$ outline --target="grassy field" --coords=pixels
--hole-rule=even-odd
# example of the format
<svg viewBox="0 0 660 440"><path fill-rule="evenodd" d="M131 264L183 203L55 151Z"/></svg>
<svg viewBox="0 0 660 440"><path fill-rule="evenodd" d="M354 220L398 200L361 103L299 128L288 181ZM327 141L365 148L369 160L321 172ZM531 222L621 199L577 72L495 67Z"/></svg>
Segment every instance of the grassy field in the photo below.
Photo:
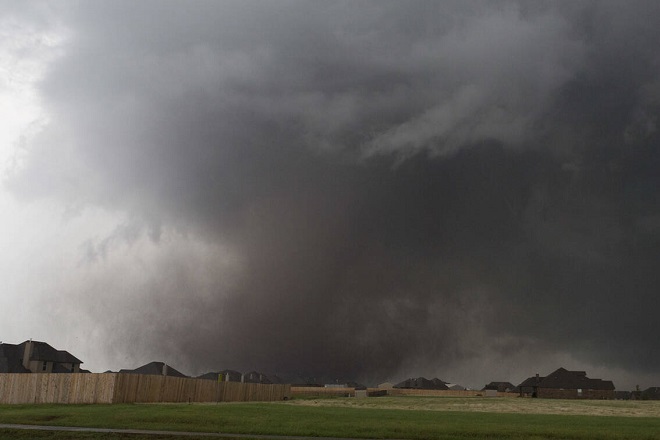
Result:
<svg viewBox="0 0 660 440"><path fill-rule="evenodd" d="M68 426L256 434L372 438L435 439L660 439L660 406L655 402L567 401L530 399L393 397L365 399L300 399L279 403L252 403L129 405L24 405L0 406L0 423L38 424ZM34 432L20 433L0 430L0 438L95 438L139 438L143 437L70 433L37 437Z"/></svg>

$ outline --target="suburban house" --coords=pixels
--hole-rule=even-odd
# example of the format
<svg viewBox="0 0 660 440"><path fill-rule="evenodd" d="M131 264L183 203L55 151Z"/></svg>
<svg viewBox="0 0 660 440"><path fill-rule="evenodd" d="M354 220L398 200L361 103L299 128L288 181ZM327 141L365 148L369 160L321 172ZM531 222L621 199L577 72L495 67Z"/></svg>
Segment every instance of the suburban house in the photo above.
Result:
<svg viewBox="0 0 660 440"><path fill-rule="evenodd" d="M196 377L197 379L212 380L217 382L221 382L224 381L224 376L219 372L207 372L207 373L200 375Z"/></svg>
<svg viewBox="0 0 660 440"><path fill-rule="evenodd" d="M527 379L518 385L519 391L521 396L538 397L537 393L540 382L546 377L540 377L538 373L536 376Z"/></svg>
<svg viewBox="0 0 660 440"><path fill-rule="evenodd" d="M269 377L263 374L256 371L251 371L244 374L243 377L243 382L248 383L257 383L268 384L272 383Z"/></svg>
<svg viewBox="0 0 660 440"><path fill-rule="evenodd" d="M405 389L414 389L437 390L446 390L450 389L447 387L445 382L437 378L432 379L430 380L423 377L413 378L407 379L395 385L394 384L394 388Z"/></svg>
<svg viewBox="0 0 660 440"><path fill-rule="evenodd" d="M641 399L646 400L660 400L660 387L650 387L641 392Z"/></svg>
<svg viewBox="0 0 660 440"><path fill-rule="evenodd" d="M197 378L216 381L237 382L271 384L283 384L282 379L275 375L267 375L254 371L243 373L233 370L224 370L216 372L209 372L199 376Z"/></svg>
<svg viewBox="0 0 660 440"><path fill-rule="evenodd" d="M121 369L118 373L133 374L158 375L173 377L189 377L170 366L162 362L151 362L132 370L126 369Z"/></svg>
<svg viewBox="0 0 660 440"><path fill-rule="evenodd" d="M71 373L88 372L79 368L83 362L66 351L56 349L44 342L28 340L20 344L12 344L0 343L0 373Z"/></svg>
<svg viewBox="0 0 660 440"><path fill-rule="evenodd" d="M508 382L490 382L489 384L485 385L482 391L489 390L494 390L498 392L516 392L517 388L512 384Z"/></svg>
<svg viewBox="0 0 660 440"><path fill-rule="evenodd" d="M520 395L526 396L545 398L576 399L615 399L615 388L613 382L599 379L591 379L586 376L586 372L582 371L570 371L563 368L559 368L547 376L543 377L538 375L528 378L519 385Z"/></svg>

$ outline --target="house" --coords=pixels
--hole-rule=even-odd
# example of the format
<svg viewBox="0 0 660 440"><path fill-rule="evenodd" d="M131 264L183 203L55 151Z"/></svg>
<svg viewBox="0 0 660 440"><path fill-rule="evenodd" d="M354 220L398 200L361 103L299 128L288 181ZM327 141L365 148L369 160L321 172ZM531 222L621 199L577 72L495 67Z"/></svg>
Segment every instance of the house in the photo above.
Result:
<svg viewBox="0 0 660 440"><path fill-rule="evenodd" d="M613 382L599 379L591 379L586 376L586 372L582 371L570 371L563 368L559 368L545 377L541 377L537 374L535 377L531 377L522 382L519 386L521 396L526 395L530 395L533 397L550 398L571 399L615 399L615 388Z"/></svg>
<svg viewBox="0 0 660 440"><path fill-rule="evenodd" d="M243 374L238 371L226 369L219 372L223 376L224 380L224 381L231 382L242 382L243 376Z"/></svg>
<svg viewBox="0 0 660 440"><path fill-rule="evenodd" d="M206 373L197 377L197 378L217 381L230 382L260 383L267 384L280 384L285 383L277 376L270 376L254 371L244 373L234 370L229 370L227 369L222 371Z"/></svg>
<svg viewBox="0 0 660 440"><path fill-rule="evenodd" d="M271 375L266 376L270 384L284 384L286 383L283 378L282 378L275 374L271 374Z"/></svg>
<svg viewBox="0 0 660 440"><path fill-rule="evenodd" d="M222 376L220 372L207 372L207 373L200 375L195 378L200 379L218 381L224 381L224 377Z"/></svg>
<svg viewBox="0 0 660 440"><path fill-rule="evenodd" d="M498 392L516 392L517 388L512 384L508 382L490 382L489 384L485 385L482 391L489 390L494 390Z"/></svg>
<svg viewBox="0 0 660 440"><path fill-rule="evenodd" d="M394 384L394 388L405 389L414 389L437 390L449 390L445 382L437 378L430 380L423 377L418 378L413 378L407 379L395 385Z"/></svg>
<svg viewBox="0 0 660 440"><path fill-rule="evenodd" d="M28 340L20 344L12 344L0 343L0 373L72 373L87 372L79 368L83 362L66 351L56 349L44 342Z"/></svg>
<svg viewBox="0 0 660 440"><path fill-rule="evenodd" d="M144 365L132 370L128 369L121 369L119 373L130 374L159 375L173 377L183 377L181 378L189 377L170 366L162 362L158 362L154 361Z"/></svg>
<svg viewBox="0 0 660 440"><path fill-rule="evenodd" d="M660 387L650 387L641 392L641 399L644 400L660 400Z"/></svg>
<svg viewBox="0 0 660 440"><path fill-rule="evenodd" d="M263 374L256 371L251 371L249 372L244 374L243 377L243 382L248 383L255 383L270 384L271 382L268 376Z"/></svg>
<svg viewBox="0 0 660 440"><path fill-rule="evenodd" d="M521 396L538 397L537 392L538 394L538 389L540 382L546 377L541 377L537 373L536 376L528 378L520 384L518 386L519 391Z"/></svg>

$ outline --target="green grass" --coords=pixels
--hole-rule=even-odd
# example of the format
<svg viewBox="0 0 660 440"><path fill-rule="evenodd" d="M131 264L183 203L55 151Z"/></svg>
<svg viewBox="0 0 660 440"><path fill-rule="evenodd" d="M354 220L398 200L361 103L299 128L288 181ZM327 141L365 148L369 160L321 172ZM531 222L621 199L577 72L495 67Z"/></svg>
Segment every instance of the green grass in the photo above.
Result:
<svg viewBox="0 0 660 440"><path fill-rule="evenodd" d="M216 405L195 405L177 404L153 405L0 405L0 423L37 424L67 426L231 433L343 437L421 439L660 439L660 417L624 417L572 415L530 414L448 411L430 411L376 408L307 406L290 403L224 403ZM77 433L64 438L118 438L101 436L78 437ZM10 438L37 438L33 435L29 437L5 437ZM347 398L347 404L355 400Z"/></svg>
<svg viewBox="0 0 660 440"><path fill-rule="evenodd" d="M92 433L52 431L44 431L9 429L0 429L0 440L74 440L173 440L174 436L170 435L136 434L110 433ZM208 440L214 438L206 436L202 437L186 436L185 440ZM244 438L237 438L234 440L247 440ZM233 440L230 438L222 438L222 440Z"/></svg>

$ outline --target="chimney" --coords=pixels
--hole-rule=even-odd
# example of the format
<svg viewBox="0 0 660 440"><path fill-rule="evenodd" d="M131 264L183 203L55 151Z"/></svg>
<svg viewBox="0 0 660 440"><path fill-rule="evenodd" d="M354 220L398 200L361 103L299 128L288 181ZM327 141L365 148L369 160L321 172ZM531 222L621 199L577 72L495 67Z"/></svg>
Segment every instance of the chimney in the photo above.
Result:
<svg viewBox="0 0 660 440"><path fill-rule="evenodd" d="M162 370L162 374L163 376L167 376L168 368L167 364L164 363L163 366Z"/></svg>
<svg viewBox="0 0 660 440"><path fill-rule="evenodd" d="M31 338L29 341L26 341L24 350L23 359L23 366L27 369L29 370L30 360L30 358L32 354L33 348L33 343Z"/></svg>

